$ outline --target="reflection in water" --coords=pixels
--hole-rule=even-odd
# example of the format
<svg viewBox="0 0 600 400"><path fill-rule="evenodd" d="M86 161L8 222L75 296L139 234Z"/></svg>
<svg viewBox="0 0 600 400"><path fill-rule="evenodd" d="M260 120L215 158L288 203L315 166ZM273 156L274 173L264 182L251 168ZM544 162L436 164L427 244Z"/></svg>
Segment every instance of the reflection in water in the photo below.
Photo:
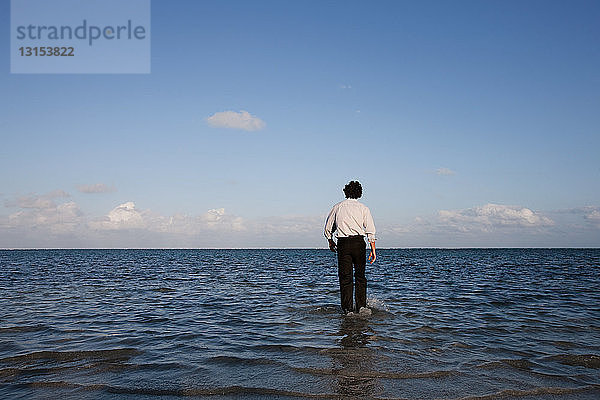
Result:
<svg viewBox="0 0 600 400"><path fill-rule="evenodd" d="M369 342L374 333L368 323L368 319L359 317L342 317L338 335L342 337L339 341L341 347L334 349L330 352L334 366L332 367L337 378L337 385L336 392L341 395L361 398L370 397L375 394L376 386L376 381L374 371L374 357L373 350L368 347Z"/></svg>

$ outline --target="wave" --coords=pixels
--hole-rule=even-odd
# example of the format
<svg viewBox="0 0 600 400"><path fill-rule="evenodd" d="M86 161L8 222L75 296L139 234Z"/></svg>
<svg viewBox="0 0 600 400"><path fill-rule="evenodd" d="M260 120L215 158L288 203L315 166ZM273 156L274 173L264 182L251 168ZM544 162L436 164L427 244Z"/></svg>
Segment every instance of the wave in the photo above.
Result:
<svg viewBox="0 0 600 400"><path fill-rule="evenodd" d="M600 356L593 354L582 354L578 355L566 354L560 354L544 358L547 360L556 361L562 364L572 366L580 366L588 368L596 369L600 369Z"/></svg>
<svg viewBox="0 0 600 400"><path fill-rule="evenodd" d="M136 317L132 319L132 322L143 324L160 324L167 323L171 321L171 319L166 317L161 317L155 316L145 315L143 316L136 316Z"/></svg>
<svg viewBox="0 0 600 400"><path fill-rule="evenodd" d="M498 368L502 368L508 366L520 370L531 370L536 364L526 359L504 359L500 360L492 361L478 365L479 368L490 369Z"/></svg>
<svg viewBox="0 0 600 400"><path fill-rule="evenodd" d="M443 331L439 329L431 326L426 325L422 325L422 326L414 328L408 329L407 332L424 333L440 333Z"/></svg>
<svg viewBox="0 0 600 400"><path fill-rule="evenodd" d="M346 369L310 368L302 367L294 367L292 369L298 372L314 375L328 375L341 376L355 378L370 378L393 379L411 379L438 378L461 374L458 371L444 370L420 372L399 372L377 371L366 371L360 370L354 371L350 371Z"/></svg>
<svg viewBox="0 0 600 400"><path fill-rule="evenodd" d="M70 369L72 367L49 367L45 368L0 368L0 378L12 378L24 376L45 375L53 373L60 372Z"/></svg>
<svg viewBox="0 0 600 400"><path fill-rule="evenodd" d="M340 314L341 310L339 306L335 305L322 305L324 306L319 306L315 308L314 307L310 307L308 311L308 313L316 315L323 315Z"/></svg>
<svg viewBox="0 0 600 400"><path fill-rule="evenodd" d="M78 389L88 391L102 391L113 394L137 395L158 396L177 396L182 397L205 396L229 396L260 395L281 396L307 398L330 399L338 399L340 395L334 394L317 394L269 388L240 386L230 386L215 388L135 388L96 384L87 385L71 383L63 381L47 381L43 382L33 382L10 385L17 388L53 388Z"/></svg>
<svg viewBox="0 0 600 400"><path fill-rule="evenodd" d="M172 371L176 369L193 369L197 370L202 368L173 362L169 363L153 363L141 364L105 362L96 362L84 366L88 369L92 369L96 372L110 372L133 371L131 370L142 371L146 370L153 371ZM13 378L26 376L47 375L55 373L60 373L72 371L81 369L81 365L72 365L68 366L41 367L35 368L30 367L22 368L14 367L0 368L0 378Z"/></svg>
<svg viewBox="0 0 600 400"><path fill-rule="evenodd" d="M461 397L459 400L485 400L504 399L507 397L522 397L548 395L565 395L588 392L600 391L600 385L591 385L589 386L569 388L553 387L541 387L523 390L517 389L508 389L500 391L496 393L486 395Z"/></svg>
<svg viewBox="0 0 600 400"><path fill-rule="evenodd" d="M367 300L367 307L374 310L375 311L380 311L389 312L389 308L385 303L384 301L379 299L375 297L368 297Z"/></svg>
<svg viewBox="0 0 600 400"><path fill-rule="evenodd" d="M151 290L156 292L163 293L170 293L178 291L175 289L167 287L160 287L158 288L152 288Z"/></svg>
<svg viewBox="0 0 600 400"><path fill-rule="evenodd" d="M293 353L298 352L305 353L309 353L313 354L322 352L328 350L327 348L322 348L310 346L296 346L284 344L265 344L263 345L257 345L252 347L253 349L258 350L273 352L282 353Z"/></svg>
<svg viewBox="0 0 600 400"><path fill-rule="evenodd" d="M14 388L36 388L43 389L52 388L91 391L97 391L114 394L134 395L187 397L202 396L241 396L250 395L291 397L325 399L339 399L341 394L325 393L307 393L295 391L260 387L236 386L228 386L216 388L164 388L115 386L103 384L92 384L88 385L78 384L62 381L44 381L42 382L33 382L8 385ZM550 395L555 396L562 396L579 393L600 394L600 384L578 387L567 388L559 387L540 387L529 389L506 389L495 393L473 396L469 395L452 399L461 400L487 400L504 399L512 397L524 397ZM385 396L385 400L403 400L403 398ZM382 399L384 398L369 396L373 399ZM366 377L364 374L359 377Z"/></svg>
<svg viewBox="0 0 600 400"><path fill-rule="evenodd" d="M23 333L38 332L53 329L47 325L39 324L37 325L27 325L21 326L3 327L5 328L0 327L0 334L5 333Z"/></svg>
<svg viewBox="0 0 600 400"><path fill-rule="evenodd" d="M245 358L233 356L215 356L208 359L208 362L227 365L243 365L247 366L258 365L281 364L278 361L265 358Z"/></svg>
<svg viewBox="0 0 600 400"><path fill-rule="evenodd" d="M125 361L136 355L141 354L141 351L131 348L124 348L120 349L102 350L80 351L67 351L63 352L51 351L41 351L15 356L8 357L0 359L0 362L7 363L14 363L27 362L39 360L67 361L91 360Z"/></svg>
<svg viewBox="0 0 600 400"><path fill-rule="evenodd" d="M550 341L550 344L563 349L572 349L578 347L582 347L578 344L573 342L561 340L553 340L555 341Z"/></svg>

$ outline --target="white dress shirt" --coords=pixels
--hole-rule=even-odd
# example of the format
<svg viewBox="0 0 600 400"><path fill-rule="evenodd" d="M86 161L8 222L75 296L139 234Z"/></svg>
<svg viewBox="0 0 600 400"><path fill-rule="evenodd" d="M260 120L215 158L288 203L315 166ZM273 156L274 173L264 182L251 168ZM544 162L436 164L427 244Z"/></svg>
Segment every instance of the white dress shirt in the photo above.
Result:
<svg viewBox="0 0 600 400"><path fill-rule="evenodd" d="M333 232L337 230L337 238L359 235L366 235L369 242L375 241L375 226L369 208L361 203L356 199L347 199L334 205L326 220L324 234L327 239L332 239Z"/></svg>

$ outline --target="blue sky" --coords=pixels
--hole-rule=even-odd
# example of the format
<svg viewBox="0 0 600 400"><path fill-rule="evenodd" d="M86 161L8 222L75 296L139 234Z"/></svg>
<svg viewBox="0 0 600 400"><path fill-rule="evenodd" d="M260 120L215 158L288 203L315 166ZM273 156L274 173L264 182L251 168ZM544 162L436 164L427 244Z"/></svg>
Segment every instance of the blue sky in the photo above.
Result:
<svg viewBox="0 0 600 400"><path fill-rule="evenodd" d="M364 203L370 207L379 231L379 245L392 247L421 246L596 246L600 245L600 23L600 3L593 1L374 1L304 2L260 1L152 1L151 74L10 74L9 1L0 3L5 39L0 42L1 65L0 84L1 180L0 247L323 247L322 223L332 205L343 198L341 188L353 178L364 184ZM252 130L227 128L240 112L247 111L259 128Z"/></svg>

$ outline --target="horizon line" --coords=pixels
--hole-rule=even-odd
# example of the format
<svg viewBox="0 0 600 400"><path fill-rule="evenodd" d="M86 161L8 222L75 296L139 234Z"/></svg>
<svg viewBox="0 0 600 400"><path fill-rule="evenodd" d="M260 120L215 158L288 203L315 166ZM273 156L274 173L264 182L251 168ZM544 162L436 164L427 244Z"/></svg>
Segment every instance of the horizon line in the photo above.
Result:
<svg viewBox="0 0 600 400"><path fill-rule="evenodd" d="M5 248L0 248L0 251L13 250L330 250L326 247L9 247ZM505 246L501 247L477 246L469 247L459 246L455 247L437 246L409 246L405 247L378 247L377 250L395 250L418 249L458 250L463 249L595 249L600 249L600 246L594 247L585 246L581 247L547 246L515 247Z"/></svg>

